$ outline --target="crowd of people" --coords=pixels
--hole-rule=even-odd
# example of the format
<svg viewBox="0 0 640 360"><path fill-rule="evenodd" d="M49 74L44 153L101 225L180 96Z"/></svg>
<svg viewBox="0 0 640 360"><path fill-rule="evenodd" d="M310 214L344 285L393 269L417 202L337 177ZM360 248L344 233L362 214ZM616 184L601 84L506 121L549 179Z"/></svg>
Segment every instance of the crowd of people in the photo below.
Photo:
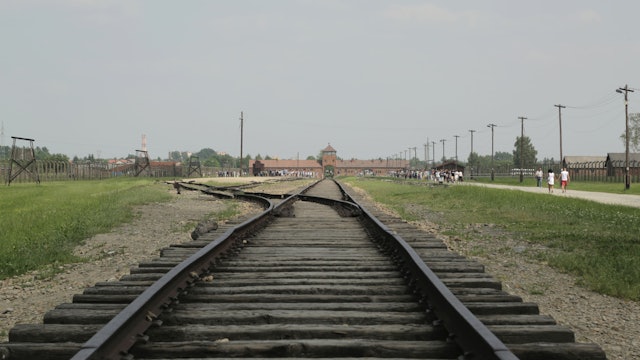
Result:
<svg viewBox="0 0 640 360"><path fill-rule="evenodd" d="M441 170L437 169L432 169L430 170L406 170L392 171L388 174L393 177L403 178L408 179L417 179L422 180L422 179L439 183L453 183L462 182L464 178L462 171L450 170L445 169Z"/></svg>

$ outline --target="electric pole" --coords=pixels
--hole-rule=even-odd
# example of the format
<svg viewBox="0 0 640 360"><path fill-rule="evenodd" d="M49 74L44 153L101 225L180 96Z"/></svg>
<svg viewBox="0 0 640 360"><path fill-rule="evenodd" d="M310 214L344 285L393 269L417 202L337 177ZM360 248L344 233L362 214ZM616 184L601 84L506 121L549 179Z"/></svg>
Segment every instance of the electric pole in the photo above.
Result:
<svg viewBox="0 0 640 360"><path fill-rule="evenodd" d="M456 167L458 166L458 151L457 153L458 147L458 138L461 136L457 135L454 135L455 141L455 151Z"/></svg>
<svg viewBox="0 0 640 360"><path fill-rule="evenodd" d="M424 146L424 150L425 166L425 170L428 166L428 143L424 143L423 146Z"/></svg>
<svg viewBox="0 0 640 360"><path fill-rule="evenodd" d="M563 153L562 138L562 134L561 115L561 110L562 108L566 108L567 107L559 104L555 105L554 106L558 108L559 120L559 127L560 147L560 159L559 161L562 168L563 162Z"/></svg>
<svg viewBox="0 0 640 360"><path fill-rule="evenodd" d="M491 123L486 126L491 128L491 145L491 181L494 181L494 134L494 129L497 125Z"/></svg>
<svg viewBox="0 0 640 360"><path fill-rule="evenodd" d="M634 90L628 88L628 84L623 88L619 88L615 91L619 93L624 93L625 111L625 145L626 143L625 150L625 189L630 189L629 164L629 131L628 108L628 92L634 92Z"/></svg>
<svg viewBox="0 0 640 360"><path fill-rule="evenodd" d="M472 160L473 152L473 133L477 130L469 130L469 131L471 135L471 150L469 160ZM473 179L473 165L471 162L471 179Z"/></svg>
<svg viewBox="0 0 640 360"><path fill-rule="evenodd" d="M524 117L519 117L517 118L521 120L521 127L520 148L520 183L524 182L523 181L523 158L524 160L523 147L524 127L524 120L528 118Z"/></svg>
<svg viewBox="0 0 640 360"><path fill-rule="evenodd" d="M434 166L431 166L435 168L435 141L431 141L432 145L432 155L433 161L432 165Z"/></svg>
<svg viewBox="0 0 640 360"><path fill-rule="evenodd" d="M446 139L441 139L440 142L442 142L443 150L443 155L442 159L443 165L446 160L445 155L445 145Z"/></svg>
<svg viewBox="0 0 640 360"><path fill-rule="evenodd" d="M242 178L242 174L243 154L243 113L241 110L240 121L240 127L241 131L240 138L240 175Z"/></svg>

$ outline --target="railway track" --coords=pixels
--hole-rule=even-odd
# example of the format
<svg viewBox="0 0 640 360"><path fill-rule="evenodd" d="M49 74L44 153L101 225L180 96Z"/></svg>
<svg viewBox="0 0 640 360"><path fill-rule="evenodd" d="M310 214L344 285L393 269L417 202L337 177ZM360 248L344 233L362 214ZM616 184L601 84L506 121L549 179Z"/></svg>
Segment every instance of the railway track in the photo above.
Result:
<svg viewBox="0 0 640 360"><path fill-rule="evenodd" d="M18 325L11 330L8 343L0 344L0 359L125 359L306 358L537 359L607 359L598 345L576 343L572 332L547 316L540 315L537 305L501 291L501 284L485 273L482 265L450 252L441 241L398 219L377 211L363 199L353 199L332 181L326 180L293 196L261 194L255 195L230 189L214 189L196 184L181 184L186 188L222 197L235 197L263 203L265 212L241 223L201 235L195 241L166 248L156 260L141 264L118 282L99 283L74 297L73 303L60 305L45 315L43 324Z"/></svg>

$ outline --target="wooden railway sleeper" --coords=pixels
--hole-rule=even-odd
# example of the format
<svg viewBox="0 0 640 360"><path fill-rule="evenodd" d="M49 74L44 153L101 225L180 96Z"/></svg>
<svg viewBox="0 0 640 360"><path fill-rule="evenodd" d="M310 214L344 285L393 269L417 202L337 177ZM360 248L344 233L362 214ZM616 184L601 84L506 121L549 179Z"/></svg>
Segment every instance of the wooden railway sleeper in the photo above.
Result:
<svg viewBox="0 0 640 360"><path fill-rule="evenodd" d="M410 291L419 302L425 305L425 314L434 327L447 328L451 333L446 339L451 342L459 340L467 341L468 335L463 328L451 327L451 319L442 318L442 309L444 305L433 299L433 295L429 288L420 277L420 272L429 268L422 262L412 263L408 258L420 258L413 250L409 251L395 232L375 230L373 237L378 248L391 255L401 271L403 277L410 286ZM204 274L214 270L206 270L200 266L199 274L196 278L191 273L182 290L173 296L169 296L168 301L160 305L160 310L170 312L179 302L180 292L188 292L193 286L197 278L202 279ZM493 344L493 359L516 359L514 355L498 342ZM481 351L477 351L475 347L471 346L460 356L459 360L484 359L486 354ZM219 255L229 258L243 247L243 243L236 240ZM163 325L154 312L148 313L146 319L148 327L154 327ZM219 256L207 262L213 269L223 261ZM136 332L135 343L144 344L145 339L139 337L140 332ZM529 344L513 346L520 351L524 351ZM131 358L127 351L120 351L121 358ZM265 321L271 321L271 315L265 314ZM369 217L364 209L361 216ZM350 201L350 197L343 195L343 199ZM378 220L366 220L367 223L371 221L375 222ZM297 345L304 347L303 342ZM580 351L586 351L580 347ZM368 225L364 227L369 229Z"/></svg>

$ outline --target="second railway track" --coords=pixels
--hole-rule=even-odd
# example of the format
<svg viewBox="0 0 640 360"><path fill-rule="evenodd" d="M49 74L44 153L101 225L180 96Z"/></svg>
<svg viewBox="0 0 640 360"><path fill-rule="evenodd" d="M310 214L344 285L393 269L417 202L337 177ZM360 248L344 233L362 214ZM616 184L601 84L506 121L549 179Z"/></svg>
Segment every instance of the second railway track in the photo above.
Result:
<svg viewBox="0 0 640 360"><path fill-rule="evenodd" d="M189 272L194 281L188 281L160 306L164 311L132 309L138 299L187 259L200 252L220 235L221 231L202 235L197 241L165 249L157 260L142 264L119 282L98 284L74 298L74 303L61 305L47 314L42 324L16 326L10 333L10 343L0 344L0 359L56 359L121 358L125 359L304 358L539 359L607 359L597 345L576 343L572 332L567 327L558 326L552 318L540 315L537 306L501 291L501 284L485 274L483 266L448 251L442 242L402 221L377 213L393 233L382 236L354 205L337 206L326 199L343 200L344 195L333 181L324 180L282 209L274 210L267 227L247 233L219 255L198 273ZM104 328L128 311L144 311L142 331L112 341L131 344L126 351L100 352L96 348ZM415 275L421 267L407 263L407 257L415 256L438 276L464 308L461 314L454 314L438 295L426 293L434 287ZM388 238L400 237L413 247L407 255ZM458 317L472 313L470 320Z"/></svg>

